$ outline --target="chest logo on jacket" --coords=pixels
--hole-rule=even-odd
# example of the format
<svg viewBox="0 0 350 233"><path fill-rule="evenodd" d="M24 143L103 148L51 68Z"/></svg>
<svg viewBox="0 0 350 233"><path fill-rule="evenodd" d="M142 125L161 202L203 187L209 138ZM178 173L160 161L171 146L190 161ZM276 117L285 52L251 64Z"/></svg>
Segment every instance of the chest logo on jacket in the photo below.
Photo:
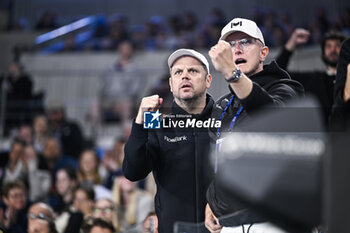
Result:
<svg viewBox="0 0 350 233"><path fill-rule="evenodd" d="M177 136L173 138L169 138L168 136L164 136L164 139L165 141L173 143L183 141L187 141L187 136L185 135L181 136Z"/></svg>

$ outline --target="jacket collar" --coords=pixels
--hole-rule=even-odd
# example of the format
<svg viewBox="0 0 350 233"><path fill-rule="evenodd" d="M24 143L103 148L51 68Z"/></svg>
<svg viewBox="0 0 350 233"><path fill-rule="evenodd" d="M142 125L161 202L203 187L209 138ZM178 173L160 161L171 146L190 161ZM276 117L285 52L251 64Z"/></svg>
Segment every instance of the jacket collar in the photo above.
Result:
<svg viewBox="0 0 350 233"><path fill-rule="evenodd" d="M200 119L204 119L210 117L214 104L214 100L211 95L207 93L206 96L206 105L202 113L198 114L190 114L188 113L183 109L179 106L177 105L175 101L173 101L172 108L172 112L175 114L190 115L194 118Z"/></svg>

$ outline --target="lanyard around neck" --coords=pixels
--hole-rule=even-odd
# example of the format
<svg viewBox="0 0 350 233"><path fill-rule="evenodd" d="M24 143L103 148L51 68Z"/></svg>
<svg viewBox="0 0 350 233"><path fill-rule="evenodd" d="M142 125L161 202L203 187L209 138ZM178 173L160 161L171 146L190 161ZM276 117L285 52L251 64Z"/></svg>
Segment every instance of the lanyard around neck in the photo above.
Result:
<svg viewBox="0 0 350 233"><path fill-rule="evenodd" d="M241 106L232 119L229 127L229 131L231 131L233 128L235 124L238 117L242 111L243 110L243 106ZM222 122L223 118L229 107L233 101L235 97L234 95L233 95L225 107L221 115L219 120ZM216 136L219 137L220 135L220 127L217 128Z"/></svg>

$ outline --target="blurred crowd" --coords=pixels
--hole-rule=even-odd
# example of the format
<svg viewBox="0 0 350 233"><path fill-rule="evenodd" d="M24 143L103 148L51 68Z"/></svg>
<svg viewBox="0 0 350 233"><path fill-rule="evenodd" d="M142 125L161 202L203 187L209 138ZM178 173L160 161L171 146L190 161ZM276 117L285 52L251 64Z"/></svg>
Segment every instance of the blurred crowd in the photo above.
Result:
<svg viewBox="0 0 350 233"><path fill-rule="evenodd" d="M153 200L155 193L155 184L152 176L138 183L127 180L123 175L121 167L124 156L124 146L127 138L127 134L114 139L113 145L105 150L98 148L94 141L86 137L80 125L67 117L64 104L59 100L53 100L43 107L44 94L41 94L39 99L32 99L38 95L32 91L33 84L31 77L20 63L14 60L9 67L8 75L1 78L1 100L5 100L0 104L4 119L4 126L0 141L0 184L1 188L0 213L0 229L4 232L77 232L81 229L85 232L91 232L93 227L97 226L108 229L112 232L143 232L142 225L154 216L154 207ZM7 148L3 143L4 139L9 140L10 144ZM38 101L38 106L32 106Z"/></svg>
<svg viewBox="0 0 350 233"><path fill-rule="evenodd" d="M9 76L0 78L2 99L6 98L5 112L14 114L5 117L5 134L9 134L11 130L16 129L10 138L11 144L9 149L0 151L0 179L1 191L0 212L0 228L10 232L37 232L36 228L45 228L49 232L101 232L101 228L108 229L112 232L156 232L157 220L154 213L154 202L155 188L154 179L150 176L146 179L137 183L127 180L123 175L121 167L124 156L124 147L128 134L114 140L114 144L109 150L101 152L96 146L96 142L85 138L83 130L79 125L66 116L65 107L60 101L54 101L44 108L42 104L42 94L32 94L32 81L19 62L12 62L9 71ZM221 30L228 21L221 9L213 9L201 24L197 15L189 10L166 19L160 16L153 16L140 25L130 26L126 15L116 14L109 17L99 16L93 27L92 37L83 43L75 44L74 34L66 38L64 51L99 51L118 50L119 58L104 76L97 109L89 115L93 122L98 118L108 121L128 122L134 115L133 110L144 85L141 81L142 71L137 70L137 64L133 64L132 55L137 51L174 50L180 48L209 48L217 43ZM304 45L320 44L326 32L333 31L350 35L350 9L344 9L342 14L334 18L330 18L325 8L320 7L306 25L294 25L292 16L287 13L277 13L270 10L256 9L251 17L263 31L266 44L270 47L280 47L285 45L297 26L302 26L310 31L310 35ZM45 12L37 23L35 30L52 30L58 28L57 17L54 12ZM168 73L149 92L156 93L165 98L169 96ZM8 30L27 30L27 24L23 21L16 21ZM13 112L9 109L11 101L26 102ZM22 106L32 106L30 114ZM124 88L134 86L134 90ZM165 100L171 102L171 97Z"/></svg>
<svg viewBox="0 0 350 233"><path fill-rule="evenodd" d="M100 218L106 221L110 226L111 232L142 232L142 224L148 215L154 211L153 198L155 194L154 183L151 177L138 183L127 180L121 172L121 165L124 155L125 138L116 138L112 148L102 155L97 153L96 149L85 141L77 124L66 119L62 107L57 104L51 106L47 115L38 115L34 118L33 125L21 126L17 136L12 139L9 151L2 151L0 157L1 164L0 173L1 192L0 211L0 228L8 232L35 232L30 220L46 220L53 223L57 232L79 232L80 228L84 228L90 222ZM49 215L42 210L35 213L31 212L32 205L43 205L51 211Z"/></svg>
<svg viewBox="0 0 350 233"><path fill-rule="evenodd" d="M163 49L173 50L184 47L198 49L205 48L209 48L215 44L222 28L228 22L227 18L221 9L215 7L204 19L200 19L196 13L188 10L178 14L165 18L159 15L152 16L145 22L135 25L129 25L129 18L130 16L118 13L110 16L99 15L90 29L91 31L91 37L83 42L77 40L77 34L71 33L65 39L65 45L62 51L84 51L89 50L98 51L115 50L121 42L126 40L131 42L136 50L143 51L165 50ZM276 12L270 9L259 8L255 8L249 17L256 22L263 32L266 44L270 47L275 47L283 45L296 27L301 27L311 31L311 36L307 44L319 44L324 33L330 31L338 31L348 35L350 34L350 8L345 8L338 16L332 16L328 15L326 7L319 6L315 11L310 14L310 18L304 20L302 25L295 25L294 21L297 16L293 16L286 11ZM64 25L59 25L56 13L52 11L45 11L38 20L34 28L28 28L28 24L25 19L18 20L9 26L9 30L33 30L50 31Z"/></svg>

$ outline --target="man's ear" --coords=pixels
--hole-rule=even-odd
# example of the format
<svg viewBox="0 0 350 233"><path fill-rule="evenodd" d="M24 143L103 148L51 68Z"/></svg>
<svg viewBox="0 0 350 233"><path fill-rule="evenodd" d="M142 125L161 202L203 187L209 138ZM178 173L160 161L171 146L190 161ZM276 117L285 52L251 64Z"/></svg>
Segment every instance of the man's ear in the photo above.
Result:
<svg viewBox="0 0 350 233"><path fill-rule="evenodd" d="M173 92L172 87L172 81L171 77L169 77L169 81L170 91Z"/></svg>
<svg viewBox="0 0 350 233"><path fill-rule="evenodd" d="M210 88L212 80L212 78L211 74L208 74L206 77L206 85L207 89Z"/></svg>
<svg viewBox="0 0 350 233"><path fill-rule="evenodd" d="M260 51L260 62L264 62L265 61L268 54L269 54L269 50L267 46L264 46Z"/></svg>

